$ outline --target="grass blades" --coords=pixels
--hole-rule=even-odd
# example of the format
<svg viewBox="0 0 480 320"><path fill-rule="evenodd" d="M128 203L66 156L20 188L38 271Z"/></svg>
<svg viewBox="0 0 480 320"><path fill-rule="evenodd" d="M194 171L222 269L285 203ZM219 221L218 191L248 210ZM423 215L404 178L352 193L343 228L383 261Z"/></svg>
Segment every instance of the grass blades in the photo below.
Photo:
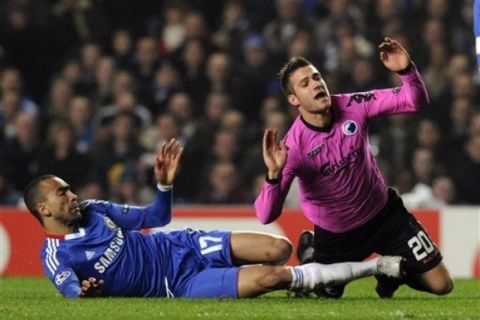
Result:
<svg viewBox="0 0 480 320"><path fill-rule="evenodd" d="M356 281L348 285L343 298L338 300L328 300L313 298L296 298L288 297L285 291L268 294L258 298L232 300L234 299L200 300L148 298L110 298L69 300L62 298L48 280L39 278L0 278L0 319L116 319L128 319L132 320L149 319L273 319L422 319L480 319L480 280L456 280L456 287L450 295L439 297L415 291L405 286L401 287L397 292L394 299L382 300L377 297L374 289L375 283L374 278Z"/></svg>

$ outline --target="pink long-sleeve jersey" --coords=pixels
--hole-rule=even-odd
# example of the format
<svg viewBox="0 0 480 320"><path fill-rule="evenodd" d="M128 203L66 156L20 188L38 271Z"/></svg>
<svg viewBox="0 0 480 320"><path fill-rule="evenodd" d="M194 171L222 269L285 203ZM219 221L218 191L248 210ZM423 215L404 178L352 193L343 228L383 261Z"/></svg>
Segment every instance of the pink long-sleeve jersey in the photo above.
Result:
<svg viewBox="0 0 480 320"><path fill-rule="evenodd" d="M368 138L368 124L370 119L386 114L410 113L429 103L428 95L422 79L414 64L399 74L402 82L402 87L370 91L362 93L332 95L332 104L333 120L331 125L326 131L307 125L299 115L284 138L289 152L279 183L265 182L261 192L255 202L255 208L258 219L264 224L272 222L280 215L286 195L295 176L299 178L299 193L301 209L311 222L326 230L336 233L349 231L365 223L379 212L387 202L387 187L370 149Z"/></svg>

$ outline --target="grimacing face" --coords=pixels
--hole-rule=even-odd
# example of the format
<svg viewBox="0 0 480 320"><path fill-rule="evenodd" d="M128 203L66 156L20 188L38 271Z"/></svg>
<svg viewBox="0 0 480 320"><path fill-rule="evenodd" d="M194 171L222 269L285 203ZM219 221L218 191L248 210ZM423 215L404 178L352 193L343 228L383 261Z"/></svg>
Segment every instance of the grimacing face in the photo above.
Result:
<svg viewBox="0 0 480 320"><path fill-rule="evenodd" d="M42 182L42 187L44 191L45 200L40 202L37 206L42 215L49 216L61 223L67 225L73 225L81 219L81 214L79 208L79 204L77 200L77 196L70 190L70 186L64 181L57 177Z"/></svg>
<svg viewBox="0 0 480 320"><path fill-rule="evenodd" d="M291 75L289 80L293 90L293 93L287 96L289 103L299 107L299 111L303 116L304 113L319 114L327 114L331 106L331 97L328 88L319 71L312 65L307 65L309 66L302 67L294 71Z"/></svg>

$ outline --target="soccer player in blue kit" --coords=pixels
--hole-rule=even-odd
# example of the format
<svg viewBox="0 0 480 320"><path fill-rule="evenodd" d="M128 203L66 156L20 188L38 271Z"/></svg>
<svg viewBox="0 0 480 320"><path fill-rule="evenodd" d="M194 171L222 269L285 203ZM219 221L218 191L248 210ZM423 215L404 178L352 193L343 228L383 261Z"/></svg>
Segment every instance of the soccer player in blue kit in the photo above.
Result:
<svg viewBox="0 0 480 320"><path fill-rule="evenodd" d="M398 257L381 257L368 262L342 263L328 266L314 263L294 267L282 266L288 259L291 253L291 244L286 238L262 233L213 231L209 232L188 229L148 234L142 234L139 229L163 226L171 221L172 185L177 174L183 149L176 138L162 145L157 156L154 170L158 191L154 204L144 207L120 205L105 201L85 201L80 203L68 184L60 178L52 175L44 175L33 180L25 189L24 196L28 209L40 222L47 235L40 253L44 271L64 297L113 296L209 298L224 297L238 298L255 296L272 290L283 289L306 292L326 283L344 283L357 278L380 274L396 277L401 273L397 264L393 263ZM248 267L240 267L248 264L256 264Z"/></svg>

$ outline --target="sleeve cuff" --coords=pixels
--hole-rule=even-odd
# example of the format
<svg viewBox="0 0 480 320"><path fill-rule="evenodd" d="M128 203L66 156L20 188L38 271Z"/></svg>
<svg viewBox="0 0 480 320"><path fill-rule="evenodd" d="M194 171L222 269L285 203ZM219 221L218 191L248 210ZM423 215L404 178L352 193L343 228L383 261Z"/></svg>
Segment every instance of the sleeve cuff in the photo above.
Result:
<svg viewBox="0 0 480 320"><path fill-rule="evenodd" d="M271 179L268 177L268 174L266 174L266 178L265 179L267 183L272 184L278 184L280 180L279 178Z"/></svg>
<svg viewBox="0 0 480 320"><path fill-rule="evenodd" d="M410 61L410 64L404 69L400 71L398 71L398 74L401 75L406 75L410 74L414 69L415 71L415 66L413 62L414 61Z"/></svg>
<svg viewBox="0 0 480 320"><path fill-rule="evenodd" d="M172 190L173 186L174 185L163 185L159 183L157 183L157 189L160 191L164 192Z"/></svg>

